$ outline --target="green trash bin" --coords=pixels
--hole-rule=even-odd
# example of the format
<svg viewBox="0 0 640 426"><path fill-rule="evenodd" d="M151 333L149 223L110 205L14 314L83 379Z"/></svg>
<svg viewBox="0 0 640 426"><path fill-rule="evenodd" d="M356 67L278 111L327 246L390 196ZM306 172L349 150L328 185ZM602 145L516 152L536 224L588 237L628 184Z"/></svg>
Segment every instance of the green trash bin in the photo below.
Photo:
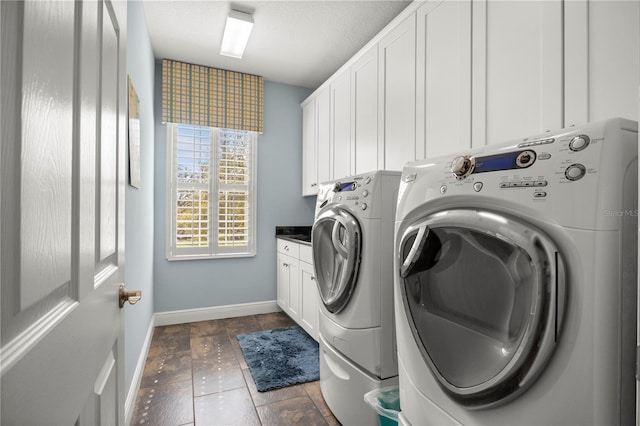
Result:
<svg viewBox="0 0 640 426"><path fill-rule="evenodd" d="M373 390L365 394L364 397L365 402L377 412L380 426L398 426L398 414L400 411L400 405L399 390L398 386L392 386Z"/></svg>

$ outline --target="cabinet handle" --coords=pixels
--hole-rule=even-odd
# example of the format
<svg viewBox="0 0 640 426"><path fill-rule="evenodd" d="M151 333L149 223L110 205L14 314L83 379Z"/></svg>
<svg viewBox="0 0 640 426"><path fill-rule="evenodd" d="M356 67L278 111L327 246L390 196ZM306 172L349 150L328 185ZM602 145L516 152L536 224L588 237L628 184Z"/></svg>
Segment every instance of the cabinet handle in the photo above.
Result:
<svg viewBox="0 0 640 426"><path fill-rule="evenodd" d="M288 268L289 266L289 264L283 263L283 266Z"/></svg>
<svg viewBox="0 0 640 426"><path fill-rule="evenodd" d="M312 275L310 279L313 281L315 281L316 278L313 276Z"/></svg>
<svg viewBox="0 0 640 426"><path fill-rule="evenodd" d="M285 248L283 249L288 251L289 250L289 246L287 245L286 245L283 247Z"/></svg>

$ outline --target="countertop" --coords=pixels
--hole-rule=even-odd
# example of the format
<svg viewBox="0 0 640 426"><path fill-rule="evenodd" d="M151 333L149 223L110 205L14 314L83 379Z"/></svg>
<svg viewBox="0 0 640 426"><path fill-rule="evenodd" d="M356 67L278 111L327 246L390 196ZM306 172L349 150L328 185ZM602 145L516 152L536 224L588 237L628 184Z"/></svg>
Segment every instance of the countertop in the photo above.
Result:
<svg viewBox="0 0 640 426"><path fill-rule="evenodd" d="M311 246L311 226L276 226L275 233L275 237L297 243Z"/></svg>

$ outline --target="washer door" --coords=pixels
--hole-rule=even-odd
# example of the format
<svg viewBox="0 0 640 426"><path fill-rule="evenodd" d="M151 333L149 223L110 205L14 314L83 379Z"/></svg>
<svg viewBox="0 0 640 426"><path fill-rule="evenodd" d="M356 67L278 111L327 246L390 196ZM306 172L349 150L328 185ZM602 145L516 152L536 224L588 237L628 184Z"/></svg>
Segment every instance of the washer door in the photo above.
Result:
<svg viewBox="0 0 640 426"><path fill-rule="evenodd" d="M329 312L338 313L347 306L356 284L361 255L361 231L358 221L348 212L338 207L333 207L326 210L317 217L312 229L312 242L313 258L317 284L322 301Z"/></svg>
<svg viewBox="0 0 640 426"><path fill-rule="evenodd" d="M566 284L563 263L554 244L537 229L507 216L485 211L465 210L451 210L434 214L408 228L401 237L399 247L400 282L405 311L416 342L437 381L450 397L469 408L486 408L504 403L516 397L535 381L545 366L556 344L563 314Z"/></svg>

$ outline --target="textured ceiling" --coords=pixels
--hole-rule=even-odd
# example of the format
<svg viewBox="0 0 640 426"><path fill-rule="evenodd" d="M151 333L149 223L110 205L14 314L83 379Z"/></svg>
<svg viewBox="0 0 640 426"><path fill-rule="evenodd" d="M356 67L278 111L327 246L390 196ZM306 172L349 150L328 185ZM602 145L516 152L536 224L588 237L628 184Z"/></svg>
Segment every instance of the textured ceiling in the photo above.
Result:
<svg viewBox="0 0 640 426"><path fill-rule="evenodd" d="M408 5L411 1L305 1L237 1L144 0L144 8L154 54L157 59L165 58L207 66L260 75L267 80L315 89L341 66ZM254 27L242 60L221 56L219 49L227 13L229 9L253 12Z"/></svg>

